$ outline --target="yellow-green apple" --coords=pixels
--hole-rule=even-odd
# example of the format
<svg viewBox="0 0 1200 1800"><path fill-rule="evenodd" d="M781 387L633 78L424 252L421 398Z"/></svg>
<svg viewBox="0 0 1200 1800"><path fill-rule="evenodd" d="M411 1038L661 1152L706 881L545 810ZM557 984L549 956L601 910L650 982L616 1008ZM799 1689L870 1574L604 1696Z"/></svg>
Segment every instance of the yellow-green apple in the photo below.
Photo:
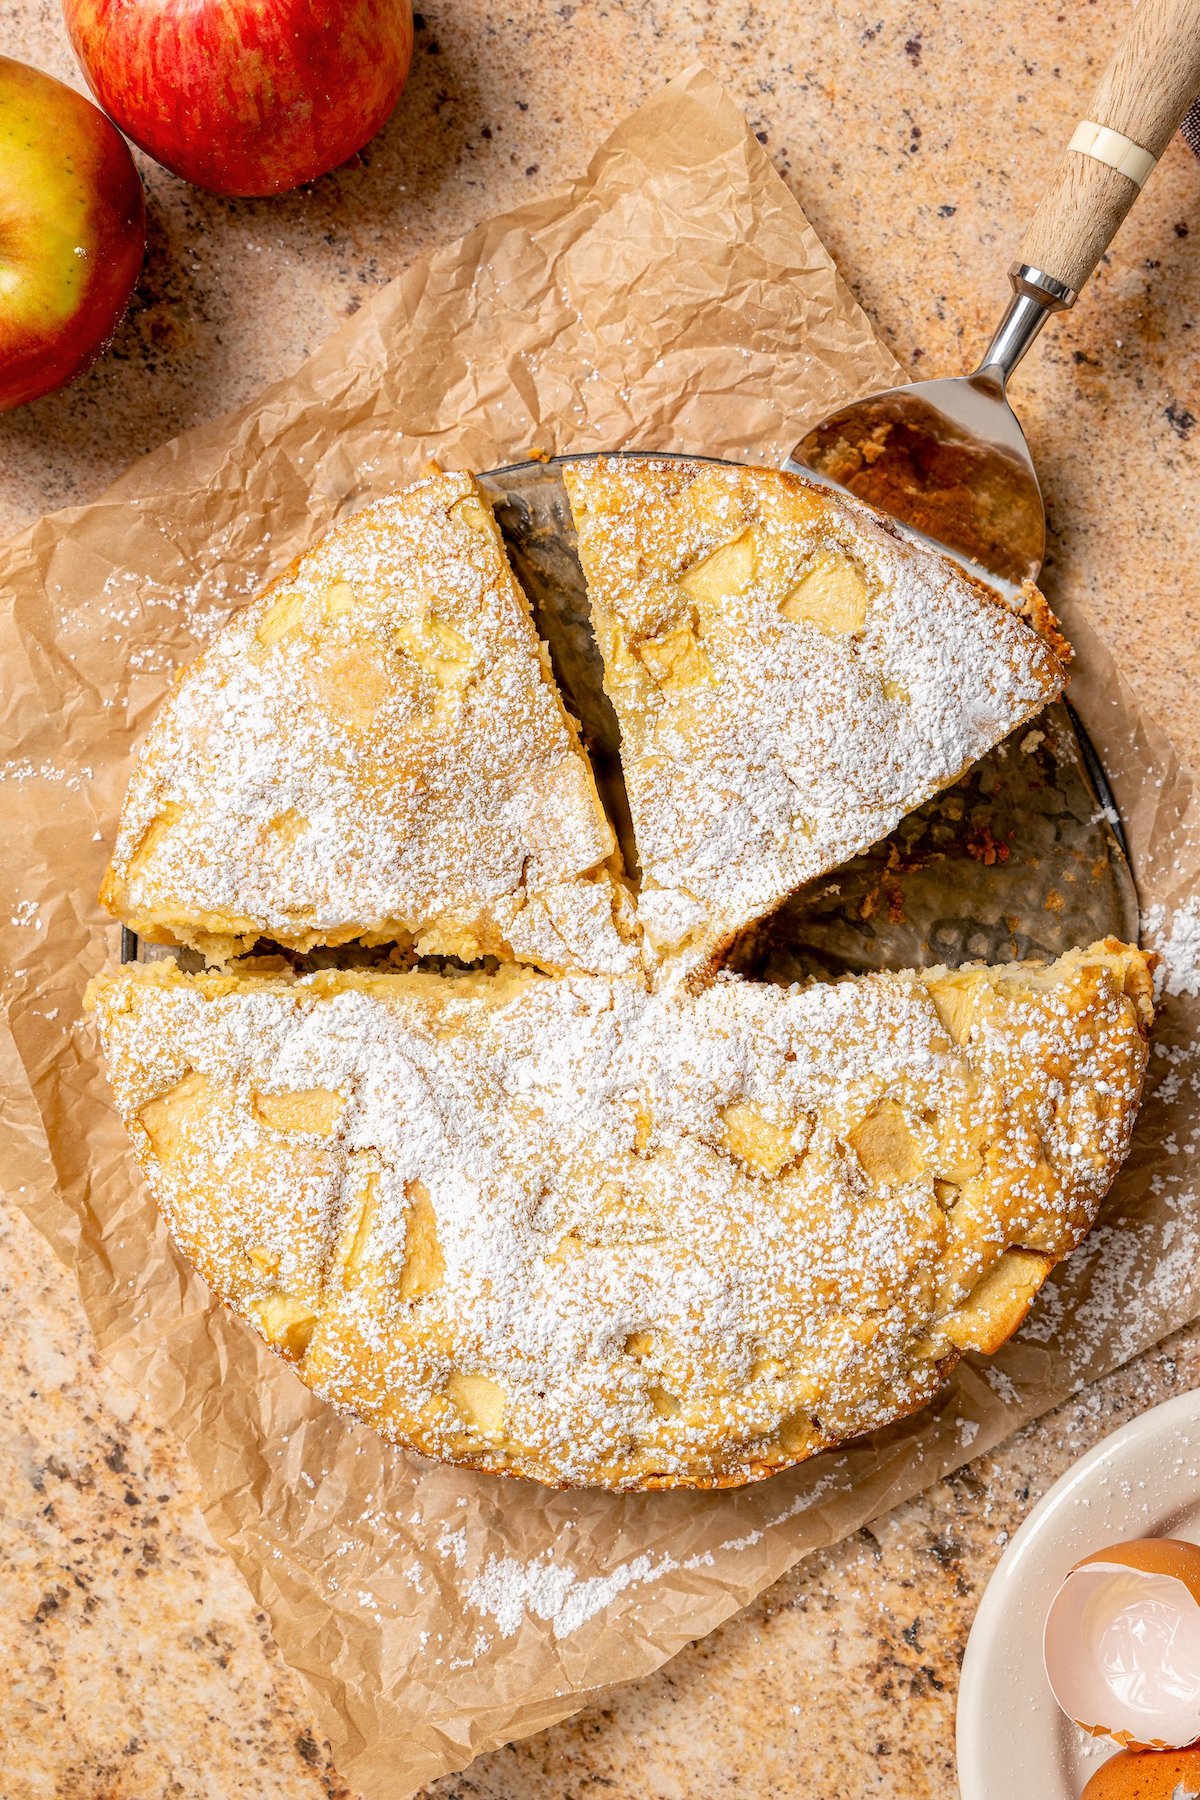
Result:
<svg viewBox="0 0 1200 1800"><path fill-rule="evenodd" d="M83 95L31 66L0 55L0 412L63 386L90 365L110 341L125 310L142 264L145 247L145 218L142 185L126 143L110 121Z"/></svg>
<svg viewBox="0 0 1200 1800"><path fill-rule="evenodd" d="M396 104L409 71L413 42L412 0L63 0L67 28L89 83L100 103L129 137L173 172L210 191L230 195L269 195L312 180L350 158L378 131Z"/></svg>

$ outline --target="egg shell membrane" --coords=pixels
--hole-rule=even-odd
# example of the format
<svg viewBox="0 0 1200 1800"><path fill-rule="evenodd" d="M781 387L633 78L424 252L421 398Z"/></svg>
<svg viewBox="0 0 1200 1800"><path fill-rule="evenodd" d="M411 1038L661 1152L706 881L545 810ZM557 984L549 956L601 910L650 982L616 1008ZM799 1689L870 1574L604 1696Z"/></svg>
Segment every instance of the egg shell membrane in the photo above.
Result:
<svg viewBox="0 0 1200 1800"><path fill-rule="evenodd" d="M1200 1547L1182 1540L1148 1539L1119 1544L1092 1554L1072 1569L1054 1597L1047 1616L1043 1647L1046 1676L1062 1710L1092 1736L1105 1736L1132 1750L1172 1750L1190 1746L1200 1737ZM1148 1653L1142 1675L1168 1689L1136 1706L1116 1691L1104 1672L1101 1657L1117 1622L1143 1608L1144 1619L1127 1623L1125 1651L1139 1630ZM1154 1613L1165 1624L1161 1608L1177 1615L1167 1642L1154 1629Z"/></svg>

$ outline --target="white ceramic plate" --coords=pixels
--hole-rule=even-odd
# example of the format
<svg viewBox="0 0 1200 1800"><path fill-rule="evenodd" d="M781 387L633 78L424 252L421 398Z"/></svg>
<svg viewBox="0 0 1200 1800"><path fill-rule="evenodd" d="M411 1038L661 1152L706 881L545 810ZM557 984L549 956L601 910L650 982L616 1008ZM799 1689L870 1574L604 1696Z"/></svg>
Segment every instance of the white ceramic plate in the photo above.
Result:
<svg viewBox="0 0 1200 1800"><path fill-rule="evenodd" d="M957 1711L957 1763L962 1800L1077 1800L1091 1772L1116 1749L1105 1740L1090 1739L1060 1713L1047 1682L1042 1661L1042 1635L1046 1613L1059 1582L1081 1557L1108 1544L1140 1537L1169 1535L1200 1543L1200 1389L1152 1409L1099 1443L1067 1472L1033 1509L1008 1546L984 1594L969 1639L962 1670Z"/></svg>

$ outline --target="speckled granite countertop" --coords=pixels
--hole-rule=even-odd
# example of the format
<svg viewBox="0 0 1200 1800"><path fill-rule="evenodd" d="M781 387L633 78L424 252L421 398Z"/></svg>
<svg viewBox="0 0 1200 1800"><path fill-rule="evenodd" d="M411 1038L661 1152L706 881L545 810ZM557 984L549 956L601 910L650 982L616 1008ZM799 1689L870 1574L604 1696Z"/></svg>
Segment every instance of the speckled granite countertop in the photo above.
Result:
<svg viewBox="0 0 1200 1800"><path fill-rule="evenodd" d="M420 19L413 76L398 113L359 166L276 203L211 201L147 163L151 258L130 315L107 362L70 391L0 420L0 531L101 489L136 454L238 403L287 370L417 252L577 170L617 119L698 55L725 79L896 356L918 372L958 371L988 335L1020 228L1127 14L1124 0L1049 10L1030 0L876 0L869 12L832 0L541 3L515 0L504 17L476 0L459 0ZM350 1800L302 1699L232 1566L208 1539L182 1452L94 1353L71 1284L22 1218L0 1216L0 1784L3 1800ZM1123 1419L1200 1380L1200 1327L1141 1358L929 1493L792 1573L745 1613L651 1679L430 1791L444 1800L563 1800L596 1789L640 1800L746 1793L776 1797L953 1796L953 1708L959 1661L978 1599L1010 1533L1071 1460ZM1045 479L1052 531L1048 577L1085 590L1108 641L1194 761L1200 757L1200 713L1195 704L1200 597L1200 167L1179 144L1169 152L1084 303L1050 329L1021 375L1017 398ZM54 0L6 0L2 49L71 79L73 70Z"/></svg>

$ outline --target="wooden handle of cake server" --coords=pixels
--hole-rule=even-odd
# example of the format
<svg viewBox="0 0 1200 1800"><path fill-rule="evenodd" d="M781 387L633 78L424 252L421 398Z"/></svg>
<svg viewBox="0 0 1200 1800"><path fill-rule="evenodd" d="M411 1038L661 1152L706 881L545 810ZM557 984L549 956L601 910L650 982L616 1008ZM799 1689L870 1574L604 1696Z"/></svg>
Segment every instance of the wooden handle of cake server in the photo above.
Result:
<svg viewBox="0 0 1200 1800"><path fill-rule="evenodd" d="M1019 253L1019 263L1047 275L1069 292L1068 306L1089 278L1200 89L1200 0L1142 0L1101 81L1085 120L1079 125L1034 216Z"/></svg>

